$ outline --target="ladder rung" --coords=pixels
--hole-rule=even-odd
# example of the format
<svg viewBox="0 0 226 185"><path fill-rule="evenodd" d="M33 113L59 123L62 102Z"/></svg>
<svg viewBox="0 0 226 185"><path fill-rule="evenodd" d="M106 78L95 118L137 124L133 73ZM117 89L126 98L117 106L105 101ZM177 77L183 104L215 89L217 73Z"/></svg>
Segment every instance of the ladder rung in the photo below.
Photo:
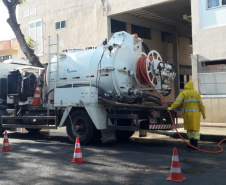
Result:
<svg viewBox="0 0 226 185"><path fill-rule="evenodd" d="M51 55L55 54L56 55L58 53L49 53L49 55Z"/></svg>
<svg viewBox="0 0 226 185"><path fill-rule="evenodd" d="M50 44L49 46L57 45L57 43L55 44Z"/></svg>
<svg viewBox="0 0 226 185"><path fill-rule="evenodd" d="M58 62L50 62L50 64L53 64Z"/></svg>
<svg viewBox="0 0 226 185"><path fill-rule="evenodd" d="M50 71L50 73L59 72L57 71Z"/></svg>

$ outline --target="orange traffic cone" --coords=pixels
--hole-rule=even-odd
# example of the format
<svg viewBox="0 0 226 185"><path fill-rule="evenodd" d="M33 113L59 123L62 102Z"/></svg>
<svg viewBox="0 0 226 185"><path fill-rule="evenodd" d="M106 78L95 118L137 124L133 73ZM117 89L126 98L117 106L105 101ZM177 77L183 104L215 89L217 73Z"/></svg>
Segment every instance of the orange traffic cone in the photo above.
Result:
<svg viewBox="0 0 226 185"><path fill-rule="evenodd" d="M10 147L9 144L7 132L5 130L3 143L2 150L2 151L7 152L5 151L10 151Z"/></svg>
<svg viewBox="0 0 226 185"><path fill-rule="evenodd" d="M178 181L176 182L181 182L187 178L184 178L182 175L182 174L180 165L178 155L176 146L175 148L174 146L173 153L171 167L170 171L170 175L167 179L167 180Z"/></svg>
<svg viewBox="0 0 226 185"><path fill-rule="evenodd" d="M39 85L37 85L36 88L34 95L33 100L31 105L34 106L40 106L41 104L40 92Z"/></svg>
<svg viewBox="0 0 226 185"><path fill-rule="evenodd" d="M72 163L80 163L84 162L83 157L82 159L82 154L80 146L79 137L77 137L76 140L74 152Z"/></svg>

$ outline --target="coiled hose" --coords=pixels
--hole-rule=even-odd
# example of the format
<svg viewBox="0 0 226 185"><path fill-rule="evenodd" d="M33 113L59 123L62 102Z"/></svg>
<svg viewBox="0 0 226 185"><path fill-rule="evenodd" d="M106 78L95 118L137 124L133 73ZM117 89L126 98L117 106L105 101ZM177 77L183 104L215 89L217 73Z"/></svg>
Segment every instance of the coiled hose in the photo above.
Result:
<svg viewBox="0 0 226 185"><path fill-rule="evenodd" d="M146 61L147 57L143 56L138 59L137 66L137 77L141 83L145 85L147 84L151 86L155 92L160 98L164 103L167 108L169 106L161 94L157 91L149 80L147 75L146 66ZM177 133L182 140L188 145L193 148L197 150L205 153L209 153L214 154L221 153L223 152L223 148L219 145L223 142L226 141L226 138L222 140L218 143L218 147L221 149L218 151L211 151L203 150L192 145L185 140L178 131L175 124L172 116L170 112L169 111L170 118L172 122L172 124ZM150 61L152 61L151 59Z"/></svg>

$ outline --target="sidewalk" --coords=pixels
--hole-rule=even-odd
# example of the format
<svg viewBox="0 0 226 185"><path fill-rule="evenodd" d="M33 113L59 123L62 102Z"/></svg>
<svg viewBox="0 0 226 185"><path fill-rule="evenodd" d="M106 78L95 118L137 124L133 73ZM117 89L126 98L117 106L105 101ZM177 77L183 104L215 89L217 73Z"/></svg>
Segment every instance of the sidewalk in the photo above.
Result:
<svg viewBox="0 0 226 185"><path fill-rule="evenodd" d="M201 122L200 125L201 125L200 132L200 138L201 140L210 141L218 142L226 138L226 123L213 123ZM177 138L179 137L176 131L174 130L170 130L165 133L171 137ZM186 132L188 132L182 128L179 128L178 131L183 137L187 138Z"/></svg>

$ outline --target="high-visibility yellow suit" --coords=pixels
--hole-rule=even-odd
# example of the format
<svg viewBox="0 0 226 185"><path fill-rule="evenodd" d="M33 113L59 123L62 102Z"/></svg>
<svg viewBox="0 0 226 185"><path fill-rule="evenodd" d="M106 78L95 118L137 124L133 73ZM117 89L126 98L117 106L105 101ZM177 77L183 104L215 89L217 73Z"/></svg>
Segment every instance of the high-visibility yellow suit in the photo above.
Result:
<svg viewBox="0 0 226 185"><path fill-rule="evenodd" d="M196 91L195 92L193 82L191 79L185 86L185 90L180 93L173 104L170 106L169 110L172 109L176 109L182 102L183 104L183 113L184 125L184 129L187 130L187 134L189 139L190 139L191 144L196 145L197 145L198 141L200 138L199 129L200 131L200 111L202 115L205 120L205 107L203 104L200 94Z"/></svg>

